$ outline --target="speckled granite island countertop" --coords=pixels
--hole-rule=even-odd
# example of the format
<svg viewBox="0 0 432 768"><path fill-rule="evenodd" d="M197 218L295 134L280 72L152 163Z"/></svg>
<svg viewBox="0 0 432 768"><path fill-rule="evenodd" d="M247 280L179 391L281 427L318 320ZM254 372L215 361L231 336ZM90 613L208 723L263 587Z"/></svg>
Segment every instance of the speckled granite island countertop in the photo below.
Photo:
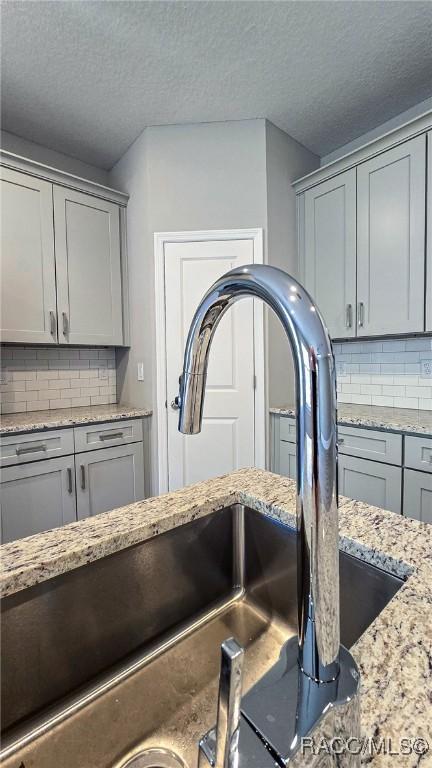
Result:
<svg viewBox="0 0 432 768"><path fill-rule="evenodd" d="M384 754L373 754L373 766L400 766L425 768L432 765L432 526L341 497L340 504L340 548L407 580L383 611L351 649L361 671L361 712L363 733L367 736L392 738L396 744L401 737L428 739L431 747L427 754L392 757ZM244 469L224 477L197 484L173 493L149 499L0 547L2 594L8 595L208 514L235 502L243 503L266 515L293 524L295 519L296 486L292 480L260 470Z"/></svg>
<svg viewBox="0 0 432 768"><path fill-rule="evenodd" d="M10 414L5 414L0 417L0 436L22 433L41 431L48 429L55 429L113 421L146 417L152 415L152 411L147 409L141 409L126 405L111 404L107 405L79 407L38 411Z"/></svg>
<svg viewBox="0 0 432 768"><path fill-rule="evenodd" d="M432 436L432 411L379 406L348 404L340 403L338 407L338 423L347 426L355 426L409 434L418 434ZM277 415L295 417L295 406L282 406L280 407L271 407L269 412Z"/></svg>

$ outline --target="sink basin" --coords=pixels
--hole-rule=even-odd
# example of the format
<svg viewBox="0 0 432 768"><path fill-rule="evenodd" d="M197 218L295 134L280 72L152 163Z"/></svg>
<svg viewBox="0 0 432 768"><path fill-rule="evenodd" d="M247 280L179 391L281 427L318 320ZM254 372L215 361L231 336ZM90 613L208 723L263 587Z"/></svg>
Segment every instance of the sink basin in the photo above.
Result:
<svg viewBox="0 0 432 768"><path fill-rule="evenodd" d="M2 768L16 768L21 764L35 768L117 768L170 768L177 765L196 768L198 740L215 722L221 641L232 635L246 648L244 691L248 690L278 659L281 647L297 630L296 583L296 537L293 529L238 504L222 510L2 600ZM340 559L341 603L341 641L349 649L400 588L402 580L341 552Z"/></svg>

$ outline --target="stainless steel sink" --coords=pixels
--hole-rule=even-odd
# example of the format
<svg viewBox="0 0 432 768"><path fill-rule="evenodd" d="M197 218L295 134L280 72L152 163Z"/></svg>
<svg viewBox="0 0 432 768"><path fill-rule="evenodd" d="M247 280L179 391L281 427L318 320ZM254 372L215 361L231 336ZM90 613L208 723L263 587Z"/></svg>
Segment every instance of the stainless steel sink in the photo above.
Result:
<svg viewBox="0 0 432 768"><path fill-rule="evenodd" d="M2 605L2 753L4 768L121 768L147 768L196 767L198 739L214 724L221 641L232 635L246 648L245 690L249 689L277 660L282 644L296 632L296 539L294 530L237 504L3 600ZM400 588L402 580L342 553L340 557L341 606L341 642L350 648Z"/></svg>

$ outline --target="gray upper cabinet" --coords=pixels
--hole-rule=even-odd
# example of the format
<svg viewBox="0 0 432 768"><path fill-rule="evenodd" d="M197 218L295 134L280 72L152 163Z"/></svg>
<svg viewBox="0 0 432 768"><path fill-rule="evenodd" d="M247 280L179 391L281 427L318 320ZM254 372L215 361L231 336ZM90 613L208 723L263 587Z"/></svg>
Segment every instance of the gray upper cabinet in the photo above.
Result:
<svg viewBox="0 0 432 768"><path fill-rule="evenodd" d="M359 336L419 332L424 330L425 220L425 189L426 135L420 135L361 164L357 169L357 292L358 310L357 319Z"/></svg>
<svg viewBox="0 0 432 768"><path fill-rule="evenodd" d="M119 207L113 203L64 187L54 186L54 211L59 323L59 339L61 343L82 344L119 345L123 344L122 317L120 231Z"/></svg>
<svg viewBox="0 0 432 768"><path fill-rule="evenodd" d="M52 185L46 181L3 167L1 173L1 340L5 342L39 343L52 344L57 342L55 267L52 207Z"/></svg>
<svg viewBox="0 0 432 768"><path fill-rule="evenodd" d="M303 274L306 287L317 303L326 321L331 337L348 337L355 336L356 276L356 170L352 169L305 191L304 196L304 255Z"/></svg>
<svg viewBox="0 0 432 768"><path fill-rule="evenodd" d="M426 292L426 330L432 332L432 131L427 135L428 148L427 157L428 155L427 186L428 193L427 210L427 240L426 263L426 279L427 283Z"/></svg>
<svg viewBox="0 0 432 768"><path fill-rule="evenodd" d="M128 195L0 151L1 167L1 341L14 343L69 344L119 346L126 343L123 325L128 329L127 306L125 208Z"/></svg>

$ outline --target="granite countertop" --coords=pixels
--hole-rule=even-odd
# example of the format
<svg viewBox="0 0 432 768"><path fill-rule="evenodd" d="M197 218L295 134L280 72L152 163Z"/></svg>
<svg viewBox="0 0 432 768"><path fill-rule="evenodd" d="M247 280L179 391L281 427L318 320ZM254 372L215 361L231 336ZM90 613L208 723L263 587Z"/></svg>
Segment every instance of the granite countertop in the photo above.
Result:
<svg viewBox="0 0 432 768"><path fill-rule="evenodd" d="M76 426L96 423L146 417L152 415L152 411L148 409L141 409L126 405L111 404L107 405L79 407L38 411L10 414L5 414L0 417L0 436Z"/></svg>
<svg viewBox="0 0 432 768"><path fill-rule="evenodd" d="M338 408L338 423L342 425L364 427L409 434L424 434L432 437L432 411L379 406L374 406L339 403ZM270 407L270 413L278 415L295 417L295 406Z"/></svg>
<svg viewBox="0 0 432 768"><path fill-rule="evenodd" d="M396 745L401 736L427 739L432 746L431 722L432 680L432 527L359 502L340 498L340 549L406 579L405 583L379 616L355 644L352 651L361 671L361 713L363 733L368 736L392 738ZM0 581L4 595L11 594L210 513L235 502L243 503L262 513L291 524L295 521L296 486L292 480L260 470L244 469L226 476L194 485L176 492L149 499L22 540L3 545L0 549L1 561ZM432 750L425 756L398 756L396 765L411 767L432 765ZM373 754L373 766L389 766L388 755Z"/></svg>

